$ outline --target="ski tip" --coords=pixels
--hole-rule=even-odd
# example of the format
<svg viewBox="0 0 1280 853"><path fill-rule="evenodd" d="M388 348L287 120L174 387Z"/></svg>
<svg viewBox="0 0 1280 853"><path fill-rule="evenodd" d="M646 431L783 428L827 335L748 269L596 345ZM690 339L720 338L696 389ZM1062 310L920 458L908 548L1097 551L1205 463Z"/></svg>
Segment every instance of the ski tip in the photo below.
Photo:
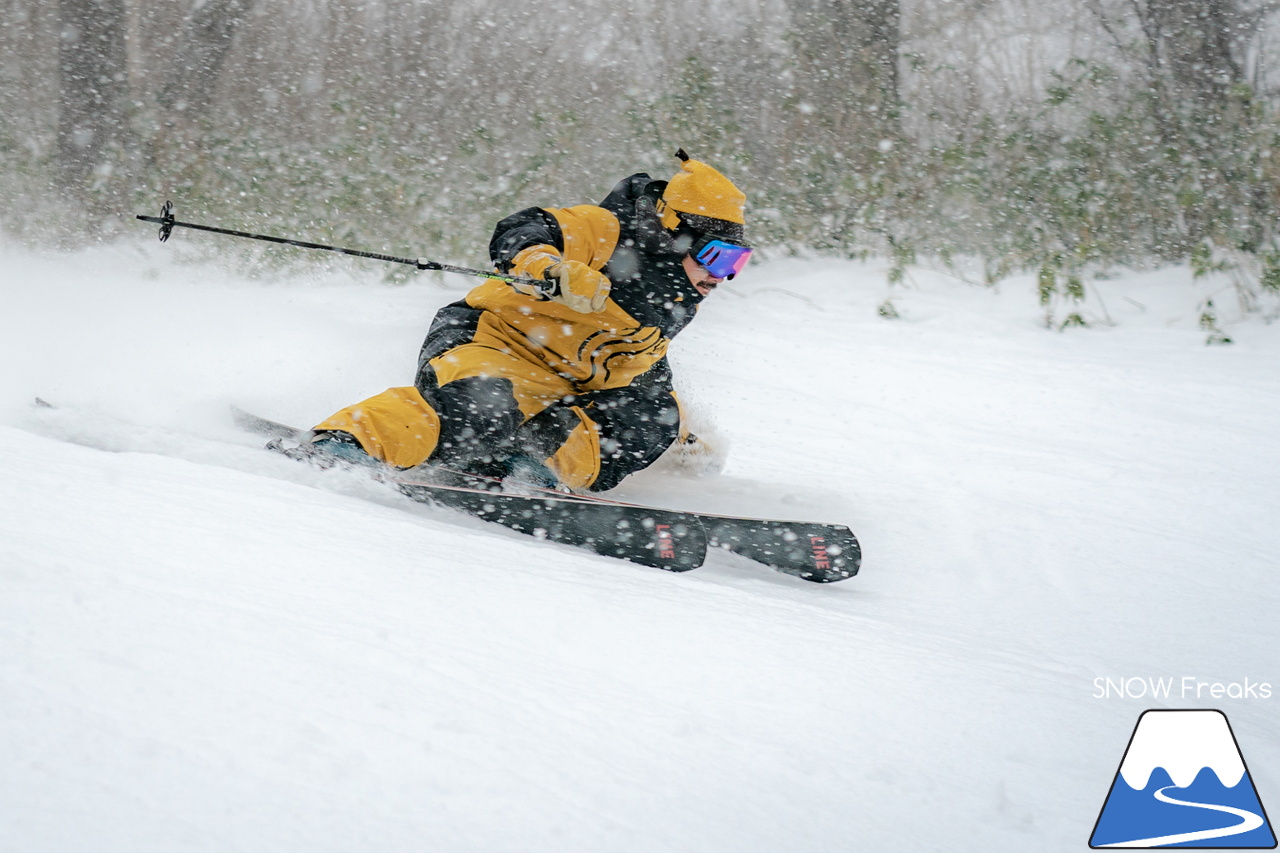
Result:
<svg viewBox="0 0 1280 853"><path fill-rule="evenodd" d="M849 579L858 573L861 562L861 550L858 541L849 528L843 525L712 516L703 516L710 529L711 544L805 581L826 584Z"/></svg>
<svg viewBox="0 0 1280 853"><path fill-rule="evenodd" d="M232 404L230 410L233 421L237 427L245 431L274 437L293 438L299 438L308 437L312 434L310 430L305 430L277 422L249 412Z"/></svg>
<svg viewBox="0 0 1280 853"><path fill-rule="evenodd" d="M259 420L259 417L233 404L229 406L230 413L235 423L241 426L248 426Z"/></svg>
<svg viewBox="0 0 1280 853"><path fill-rule="evenodd" d="M826 584L846 580L857 575L860 569L862 555L860 545L854 535L846 527L844 535L815 547L813 554L815 567L809 572L800 576L807 581Z"/></svg>

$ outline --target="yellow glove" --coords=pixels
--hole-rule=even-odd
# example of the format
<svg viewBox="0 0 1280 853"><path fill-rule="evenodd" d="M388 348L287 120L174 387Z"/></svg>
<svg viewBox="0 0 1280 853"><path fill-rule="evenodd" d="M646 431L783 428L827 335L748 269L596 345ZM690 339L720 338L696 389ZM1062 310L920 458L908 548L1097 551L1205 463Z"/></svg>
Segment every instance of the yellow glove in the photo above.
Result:
<svg viewBox="0 0 1280 853"><path fill-rule="evenodd" d="M605 308L611 288L610 280L600 272L579 261L564 261L548 246L534 246L523 250L514 258L513 271L534 278L538 278L548 282L543 286L515 283L511 284L519 292L560 303L579 313L598 313Z"/></svg>
<svg viewBox="0 0 1280 853"><path fill-rule="evenodd" d="M565 305L578 313L598 313L605 308L611 289L611 282L606 276L580 261L562 261L547 268L544 277L554 282L554 291L548 293L549 298Z"/></svg>

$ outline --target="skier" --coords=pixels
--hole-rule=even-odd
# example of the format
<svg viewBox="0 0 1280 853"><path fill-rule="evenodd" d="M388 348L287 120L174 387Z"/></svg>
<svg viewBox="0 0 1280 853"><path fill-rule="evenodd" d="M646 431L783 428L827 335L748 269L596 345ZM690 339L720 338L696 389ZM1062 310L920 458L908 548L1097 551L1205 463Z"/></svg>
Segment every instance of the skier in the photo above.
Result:
<svg viewBox="0 0 1280 853"><path fill-rule="evenodd" d="M490 243L490 256L497 271L539 280L539 287L490 279L436 314L421 350L414 386L393 388L335 414L316 426L313 440L290 453L319 461L335 457L407 469L428 462L445 468L499 478L514 478L544 486L603 492L651 463L676 441L695 441L684 427L666 355L670 340L692 320L700 304L719 284L741 272L751 252L744 238L744 194L718 170L679 151L680 171L667 183L640 172L621 181L599 205L524 209L498 222Z"/></svg>

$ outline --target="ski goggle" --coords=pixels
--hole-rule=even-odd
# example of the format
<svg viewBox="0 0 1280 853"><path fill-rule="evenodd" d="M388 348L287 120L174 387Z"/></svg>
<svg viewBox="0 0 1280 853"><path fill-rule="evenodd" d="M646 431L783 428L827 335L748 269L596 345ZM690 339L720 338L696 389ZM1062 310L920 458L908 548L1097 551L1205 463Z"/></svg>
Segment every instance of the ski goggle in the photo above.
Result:
<svg viewBox="0 0 1280 853"><path fill-rule="evenodd" d="M737 245L715 238L705 238L694 245L691 253L697 263L704 267L714 278L731 279L744 269L752 252L751 248Z"/></svg>

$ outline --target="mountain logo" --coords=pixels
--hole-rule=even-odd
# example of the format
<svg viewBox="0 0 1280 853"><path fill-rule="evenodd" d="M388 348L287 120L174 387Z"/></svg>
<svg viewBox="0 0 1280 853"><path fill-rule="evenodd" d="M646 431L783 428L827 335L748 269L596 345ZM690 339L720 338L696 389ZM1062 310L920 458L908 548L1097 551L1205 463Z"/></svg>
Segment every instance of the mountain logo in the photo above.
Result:
<svg viewBox="0 0 1280 853"><path fill-rule="evenodd" d="M1096 823L1089 844L1091 848L1146 848L1175 847L1213 849L1275 849L1278 844L1225 714L1217 710L1147 710L1140 716Z"/></svg>

